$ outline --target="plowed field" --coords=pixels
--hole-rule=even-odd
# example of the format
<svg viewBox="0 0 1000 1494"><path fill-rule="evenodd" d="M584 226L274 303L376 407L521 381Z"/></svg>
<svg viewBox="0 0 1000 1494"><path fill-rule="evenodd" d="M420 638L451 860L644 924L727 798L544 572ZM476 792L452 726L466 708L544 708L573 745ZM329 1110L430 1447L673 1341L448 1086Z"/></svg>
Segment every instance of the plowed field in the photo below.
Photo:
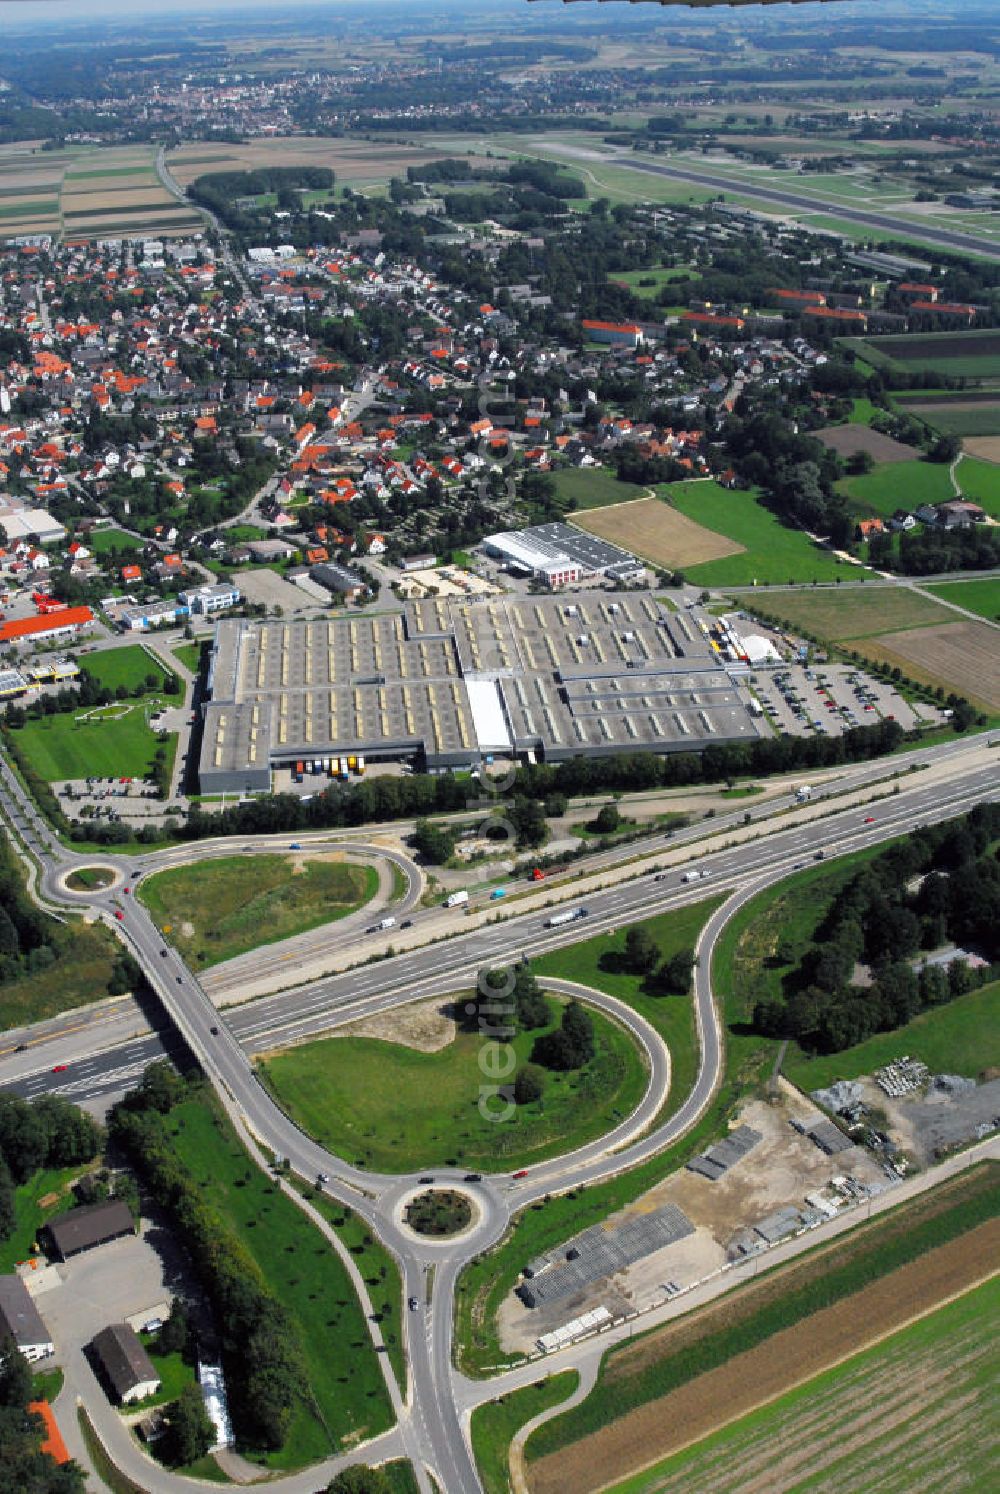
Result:
<svg viewBox="0 0 1000 1494"><path fill-rule="evenodd" d="M994 1273L1000 1253L1000 1220L992 1219L831 1306L772 1336L767 1341L552 1455L530 1465L531 1494L580 1494L615 1487L631 1469L641 1468L683 1448L886 1336L934 1305L946 1301ZM751 1486L771 1493L789 1485L776 1482L774 1462L765 1459L762 1481ZM892 1413L873 1397L866 1403L884 1424ZM716 1489L712 1480L686 1484L687 1489ZM917 1397L913 1410L919 1407L920 1393L913 1381L908 1393ZM952 1413L961 1416L961 1407L952 1402Z"/></svg>
<svg viewBox="0 0 1000 1494"><path fill-rule="evenodd" d="M932 686L943 685L992 712L1000 710L1000 634L987 624L970 621L918 628L879 635L859 645L860 651L869 657L899 667L912 679Z"/></svg>
<svg viewBox="0 0 1000 1494"><path fill-rule="evenodd" d="M984 1469L996 1464L1000 1435L995 1399L997 1374L996 1335L1000 1310L1000 1280L994 1278L819 1376L677 1456L614 1487L616 1494L690 1494L693 1490L724 1494L783 1494L806 1487L821 1494L887 1494L911 1494L912 1489L977 1489Z"/></svg>

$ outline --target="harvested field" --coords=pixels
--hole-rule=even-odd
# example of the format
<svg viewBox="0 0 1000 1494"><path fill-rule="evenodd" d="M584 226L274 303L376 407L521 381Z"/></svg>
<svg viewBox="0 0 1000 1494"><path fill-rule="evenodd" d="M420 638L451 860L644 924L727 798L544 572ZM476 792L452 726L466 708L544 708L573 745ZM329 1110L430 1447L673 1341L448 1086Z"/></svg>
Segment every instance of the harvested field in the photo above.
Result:
<svg viewBox="0 0 1000 1494"><path fill-rule="evenodd" d="M222 146L217 153L207 154L203 143L195 143L170 153L167 163L171 174L180 185L186 187L197 177L211 171L245 171L259 168L303 165L328 167L335 171L338 184L385 179L395 175L405 176L406 166L423 164L453 153L440 149L411 148L388 142L350 141L339 138L320 137L316 138L295 137L291 138L254 139L246 143Z"/></svg>
<svg viewBox="0 0 1000 1494"><path fill-rule="evenodd" d="M1000 1251L1000 1220L993 1219L924 1255L844 1299L775 1334L756 1347L699 1376L670 1393L631 1412L591 1435L529 1466L532 1494L563 1494L564 1490L587 1491L614 1487L628 1468L643 1467L692 1443L890 1334L928 1309L993 1276ZM633 1354L655 1352L656 1336L617 1358L631 1362ZM876 1404L882 1426L889 1411ZM783 1486L769 1479L765 1487L771 1492ZM629 1362L626 1369L633 1374L638 1365Z"/></svg>
<svg viewBox="0 0 1000 1494"><path fill-rule="evenodd" d="M808 1479L808 1487L826 1493L848 1487L859 1494L912 1489L911 1469L919 1467L922 1488L975 1488L982 1468L996 1461L997 1435L991 1392L995 1383L995 1338L1000 1301L1000 1284L995 1279L965 1293L836 1368L823 1373L674 1458L616 1486L616 1494L686 1494L693 1489L711 1489L714 1494L784 1494Z"/></svg>
<svg viewBox="0 0 1000 1494"><path fill-rule="evenodd" d="M988 712L1000 712L1000 633L986 622L961 621L885 634L864 641L859 648L867 657L902 668L903 672L920 683L955 691Z"/></svg>
<svg viewBox="0 0 1000 1494"><path fill-rule="evenodd" d="M101 149L85 146L40 155L26 148L0 155L0 231L5 237L26 232L59 233L61 227L73 243L104 236L138 237L153 232L166 235L187 233L202 224L201 216L180 204L161 186L155 173L153 148L147 146Z"/></svg>
<svg viewBox="0 0 1000 1494"><path fill-rule="evenodd" d="M843 642L883 634L889 630L911 629L949 623L948 613L934 601L903 586L868 584L824 592L804 591L775 594L767 602L767 610L779 616L794 627L802 627L819 637L835 642Z"/></svg>
<svg viewBox="0 0 1000 1494"><path fill-rule="evenodd" d="M744 546L699 524L656 498L645 498L573 515L572 522L588 532L622 546L654 564L669 569L679 568L743 553Z"/></svg>
<svg viewBox="0 0 1000 1494"><path fill-rule="evenodd" d="M912 460L920 455L917 450L865 425L851 423L830 427L813 433L817 440L840 455L846 457L860 451L868 453L878 462L887 463Z"/></svg>
<svg viewBox="0 0 1000 1494"><path fill-rule="evenodd" d="M963 443L963 450L974 457L1000 465L1000 435L997 436L977 436L965 439Z"/></svg>

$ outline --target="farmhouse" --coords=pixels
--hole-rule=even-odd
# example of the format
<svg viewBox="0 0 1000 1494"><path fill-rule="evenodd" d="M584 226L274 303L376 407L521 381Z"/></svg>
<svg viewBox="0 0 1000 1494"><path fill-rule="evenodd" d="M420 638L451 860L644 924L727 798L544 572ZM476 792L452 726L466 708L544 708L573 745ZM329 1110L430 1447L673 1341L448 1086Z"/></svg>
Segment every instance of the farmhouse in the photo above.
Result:
<svg viewBox="0 0 1000 1494"><path fill-rule="evenodd" d="M9 1336L28 1362L32 1363L54 1354L54 1345L35 1304L22 1280L16 1275L0 1276L0 1337Z"/></svg>
<svg viewBox="0 0 1000 1494"><path fill-rule="evenodd" d="M967 528L976 523L984 522L986 518L985 512L981 506L967 500L954 499L937 505L923 505L915 511L917 519L926 524L949 530Z"/></svg>
<svg viewBox="0 0 1000 1494"><path fill-rule="evenodd" d="M92 1341L91 1348L100 1370L118 1401L125 1404L141 1400L159 1390L161 1381L146 1351L135 1332L127 1323L110 1325L99 1332Z"/></svg>
<svg viewBox="0 0 1000 1494"><path fill-rule="evenodd" d="M61 1261L66 1261L88 1250L135 1233L135 1225L129 1208L120 1200L111 1200L99 1204L75 1209L51 1219L45 1228L54 1253Z"/></svg>

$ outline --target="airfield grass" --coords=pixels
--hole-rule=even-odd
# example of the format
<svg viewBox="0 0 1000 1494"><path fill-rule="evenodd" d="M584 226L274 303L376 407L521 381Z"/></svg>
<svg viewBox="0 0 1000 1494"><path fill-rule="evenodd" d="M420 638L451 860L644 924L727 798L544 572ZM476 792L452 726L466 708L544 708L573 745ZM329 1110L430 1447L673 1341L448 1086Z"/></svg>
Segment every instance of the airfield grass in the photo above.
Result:
<svg viewBox="0 0 1000 1494"><path fill-rule="evenodd" d="M148 702L129 701L98 708L84 708L29 721L15 731L18 744L38 775L47 782L82 779L91 776L144 778L149 772L159 739L146 723L145 715ZM170 758L176 748L176 734L171 734L166 745Z"/></svg>
<svg viewBox="0 0 1000 1494"><path fill-rule="evenodd" d="M55 963L45 968L0 984L0 1030L27 1025L106 998L120 946L112 933L102 924L73 920L68 924L55 926L48 937L56 952Z"/></svg>
<svg viewBox="0 0 1000 1494"><path fill-rule="evenodd" d="M223 857L155 874L144 881L139 894L159 926L170 929L171 940L190 967L200 970L264 945L273 943L342 918L373 898L379 881L375 868L322 860L305 860L296 871L289 856L266 855Z"/></svg>
<svg viewBox="0 0 1000 1494"><path fill-rule="evenodd" d="M71 1183L86 1170L86 1166L76 1165L60 1169L45 1169L36 1173L24 1184L16 1188L14 1194L14 1227L0 1243L0 1274L12 1273L17 1263L24 1261L32 1256L39 1231L50 1218L66 1210L73 1201L69 1191ZM43 1207L40 1201L47 1198L53 1199Z"/></svg>
<svg viewBox="0 0 1000 1494"><path fill-rule="evenodd" d="M479 1110L483 1076L478 1063L484 1044L480 1032L458 1030L453 1041L433 1054L367 1037L336 1037L301 1045L271 1058L259 1067L282 1106L300 1127L338 1155L377 1171L399 1173L446 1165L497 1171L567 1151L609 1130L638 1104L649 1080L644 1061L632 1038L617 1024L595 1010L593 1017L597 1054L580 1070L567 1073L546 1072L543 1100L520 1107L502 1125ZM563 1005L551 999L549 1027L515 1035L511 1042L517 1064L506 1080L527 1063L536 1037L556 1026ZM503 1111L502 1100L492 1103L493 1112Z"/></svg>
<svg viewBox="0 0 1000 1494"><path fill-rule="evenodd" d="M812 1057L790 1046L782 1070L793 1083L808 1092L840 1080L869 1074L906 1054L924 1061L932 1073L954 1073L976 1078L1000 1064L1000 980L924 1012L893 1032L880 1033L861 1043L835 1054Z"/></svg>
<svg viewBox="0 0 1000 1494"><path fill-rule="evenodd" d="M1000 1166L985 1162L923 1194L788 1263L765 1272L730 1296L681 1320L613 1347L603 1360L596 1387L583 1402L539 1428L528 1442L527 1454L531 1462L564 1449L641 1406L669 1395L694 1379L765 1343L774 1334L807 1322L815 1314L843 1302L849 1313L851 1297L930 1252L995 1219L1000 1208Z"/></svg>
<svg viewBox="0 0 1000 1494"><path fill-rule="evenodd" d="M197 1183L203 1202L233 1229L296 1324L305 1362L304 1389L282 1449L256 1458L271 1468L286 1470L304 1466L389 1427L392 1411L362 1312L346 1271L336 1254L297 1206L252 1162L213 1098L184 1100L171 1111L168 1122L173 1148L181 1165Z"/></svg>
<svg viewBox="0 0 1000 1494"><path fill-rule="evenodd" d="M557 497L569 501L572 511L591 509L642 498L646 490L639 485L621 481L611 472L602 468L583 469L565 468L553 473Z"/></svg>
<svg viewBox="0 0 1000 1494"><path fill-rule="evenodd" d="M772 584L834 580L845 575L845 569L830 552L817 545L804 532L784 526L757 501L753 491L728 490L714 482L694 481L658 486L657 493L686 516L744 546L744 553L685 567L685 576L694 583L709 586Z"/></svg>
<svg viewBox="0 0 1000 1494"><path fill-rule="evenodd" d="M867 474L842 478L836 486L867 514L888 518L899 508L911 510L923 504L943 502L955 496L949 476L948 464L915 460L879 465Z"/></svg>
<svg viewBox="0 0 1000 1494"><path fill-rule="evenodd" d="M141 687L152 693L162 690L164 681L164 668L141 645L131 645L117 649L101 651L85 656L81 663L81 668L94 679L97 684L115 690L122 686L130 692ZM155 684L147 685L148 676L155 676Z"/></svg>
<svg viewBox="0 0 1000 1494"><path fill-rule="evenodd" d="M501 1350L497 1332L497 1314L504 1299L513 1288L525 1263L628 1205L685 1163L694 1153L722 1135L747 1093L762 1093L778 1044L746 1031L742 1024L745 1013L739 993L717 981L726 1030L724 1069L718 1090L702 1117L684 1136L651 1160L606 1181L532 1204L519 1214L501 1244L470 1262L458 1280L456 1296L455 1349L458 1366L470 1375L483 1375L523 1357ZM677 937L679 948L692 943L690 926L685 934L673 935L661 920L683 919L689 910L683 909L646 922L664 950L670 938ZM676 1075L686 1047L676 1040L670 1054L675 1066L667 1112L672 1113L687 1098ZM569 978L585 979L595 957L592 953L556 972ZM607 986L608 974L602 972L592 983L628 1000L622 989ZM714 904L701 903L701 922L707 919Z"/></svg>
<svg viewBox="0 0 1000 1494"><path fill-rule="evenodd" d="M792 1466L823 1469L823 1477L835 1486L842 1481L861 1494L908 1486L910 1469L919 1468L919 1482L925 1487L983 1488L983 1451L991 1436L995 1341L1000 1311L1000 1281L983 1283L913 1323L671 1457L615 1485L612 1494L684 1494L693 1489L712 1489L717 1494L738 1494L754 1476L767 1476L762 1460L787 1459ZM907 1428L905 1470L898 1461L898 1416L902 1414ZM887 1422L863 1414L876 1404L896 1412ZM961 1436L942 1435L942 1427L957 1425L960 1418Z"/></svg>
<svg viewBox="0 0 1000 1494"><path fill-rule="evenodd" d="M471 1433L473 1451L486 1494L510 1494L509 1455L511 1441L519 1429L541 1412L559 1404L575 1390L579 1377L575 1370L568 1370L539 1379L535 1384L527 1386L479 1406L472 1412Z"/></svg>
<svg viewBox="0 0 1000 1494"><path fill-rule="evenodd" d="M922 588L945 601L952 602L991 621L1000 621L1000 580L983 579L929 584Z"/></svg>

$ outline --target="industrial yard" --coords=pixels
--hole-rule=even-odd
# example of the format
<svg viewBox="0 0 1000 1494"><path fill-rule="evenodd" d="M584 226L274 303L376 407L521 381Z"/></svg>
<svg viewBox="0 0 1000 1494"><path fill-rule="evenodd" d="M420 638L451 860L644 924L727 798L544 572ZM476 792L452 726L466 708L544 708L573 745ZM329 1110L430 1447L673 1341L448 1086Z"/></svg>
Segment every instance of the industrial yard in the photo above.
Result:
<svg viewBox="0 0 1000 1494"><path fill-rule="evenodd" d="M701 1153L605 1225L588 1230L551 1255L526 1263L528 1272L502 1311L502 1340L506 1349L526 1352L557 1347L559 1331L575 1319L602 1308L614 1318L652 1308L735 1263L760 1255L773 1245L879 1193L893 1184L882 1163L862 1146L854 1144L811 1102L783 1080L775 1097L745 1104L727 1139Z"/></svg>

